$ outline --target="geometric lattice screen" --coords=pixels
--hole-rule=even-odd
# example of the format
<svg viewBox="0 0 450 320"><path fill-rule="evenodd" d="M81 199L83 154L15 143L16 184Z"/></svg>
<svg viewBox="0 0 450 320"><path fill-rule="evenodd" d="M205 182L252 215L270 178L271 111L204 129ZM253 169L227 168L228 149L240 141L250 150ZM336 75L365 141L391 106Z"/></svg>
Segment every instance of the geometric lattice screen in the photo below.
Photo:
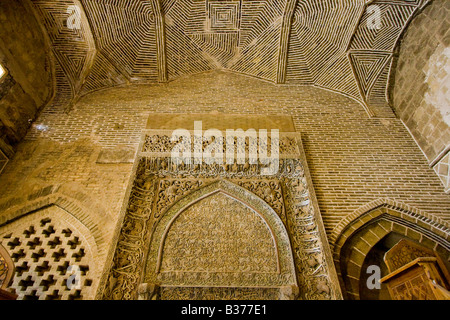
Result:
<svg viewBox="0 0 450 320"><path fill-rule="evenodd" d="M62 209L52 206L29 215L0 228L0 241L11 257L16 269L10 289L14 289L20 300L73 300L89 298L93 281L89 276L90 270L89 264L93 261L91 251L85 239L75 226L68 223L60 218ZM76 274L72 270L78 270Z"/></svg>

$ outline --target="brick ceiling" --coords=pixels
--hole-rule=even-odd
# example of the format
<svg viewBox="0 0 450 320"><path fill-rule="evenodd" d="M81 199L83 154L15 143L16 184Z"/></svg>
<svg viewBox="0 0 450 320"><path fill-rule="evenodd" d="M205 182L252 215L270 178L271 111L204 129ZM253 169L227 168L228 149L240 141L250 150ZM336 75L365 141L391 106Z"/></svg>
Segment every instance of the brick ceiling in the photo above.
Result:
<svg viewBox="0 0 450 320"><path fill-rule="evenodd" d="M137 82L164 82L173 80L181 76L217 69L229 70L267 80L277 84L302 85L311 85L341 93L362 103L369 115L383 117L388 115L387 85L397 43L408 22L431 0L219 0L30 0L47 31L54 58L54 73L56 80L56 95L53 105L66 106L81 96L100 89ZM381 15L381 28L373 28L374 11L367 8L375 4ZM81 19L79 25L73 25L74 11L70 11L70 5L80 8Z"/></svg>

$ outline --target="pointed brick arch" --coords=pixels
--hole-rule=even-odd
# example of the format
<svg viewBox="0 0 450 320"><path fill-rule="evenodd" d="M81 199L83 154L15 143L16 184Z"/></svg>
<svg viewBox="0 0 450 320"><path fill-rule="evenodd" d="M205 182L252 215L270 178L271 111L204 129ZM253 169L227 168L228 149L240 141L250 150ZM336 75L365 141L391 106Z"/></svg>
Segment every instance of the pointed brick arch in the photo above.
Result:
<svg viewBox="0 0 450 320"><path fill-rule="evenodd" d="M359 290L362 268L366 256L375 245L390 233L395 233L413 240L429 248L441 253L450 252L450 230L446 222L406 205L390 199L378 199L360 208L348 217L342 220L334 230L330 239L333 244L333 257L343 291L347 298L354 299L360 299ZM347 262L344 264L343 250L356 235L359 240L346 255Z"/></svg>
<svg viewBox="0 0 450 320"><path fill-rule="evenodd" d="M341 220L337 226L333 230L330 236L330 242L332 246L339 246L339 242L350 232L350 228L353 232L357 228L368 222L372 219L384 213L388 213L411 222L419 225L437 234L447 240L449 240L450 227L448 223L440 218L432 215L424 211L395 200L388 198L380 198L362 206L345 218Z"/></svg>
<svg viewBox="0 0 450 320"><path fill-rule="evenodd" d="M98 247L99 251L106 252L107 246L105 235L99 227L108 223L108 215L102 207L96 204L95 200L88 195L82 192L71 192L63 187L54 185L49 185L29 194L25 194L20 197L9 198L0 203L0 210L2 210L2 214L0 218L0 226L4 225L14 220L19 219L39 210L53 205L59 207L67 213L68 218L76 220L89 230L94 241Z"/></svg>

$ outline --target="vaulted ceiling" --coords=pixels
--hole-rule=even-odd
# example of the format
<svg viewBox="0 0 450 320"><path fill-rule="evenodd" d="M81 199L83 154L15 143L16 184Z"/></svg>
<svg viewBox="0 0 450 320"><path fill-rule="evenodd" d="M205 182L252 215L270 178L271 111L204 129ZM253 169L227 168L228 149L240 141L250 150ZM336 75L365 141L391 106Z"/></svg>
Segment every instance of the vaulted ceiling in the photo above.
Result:
<svg viewBox="0 0 450 320"><path fill-rule="evenodd" d="M398 40L408 23L430 0L145 0L30 0L47 32L53 55L56 92L53 107L65 108L81 96L100 89L136 82L164 82L173 80L181 76L217 69L224 69L260 78L278 84L301 85L312 85L338 92L361 102L370 116L386 117L391 115L388 98L388 81ZM374 12L372 4L379 10L381 25L373 27ZM73 24L76 13L73 6L80 9L80 25Z"/></svg>

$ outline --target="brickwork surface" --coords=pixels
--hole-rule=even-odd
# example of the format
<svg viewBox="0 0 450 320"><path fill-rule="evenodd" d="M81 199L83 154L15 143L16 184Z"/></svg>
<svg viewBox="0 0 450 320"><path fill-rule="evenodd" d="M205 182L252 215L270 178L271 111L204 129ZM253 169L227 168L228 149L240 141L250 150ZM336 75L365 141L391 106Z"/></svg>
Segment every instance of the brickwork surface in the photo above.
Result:
<svg viewBox="0 0 450 320"><path fill-rule="evenodd" d="M431 163L450 143L450 97L449 93L450 79L450 36L450 1L434 1L431 5L427 6L410 24L401 42L399 55L392 93L394 106L398 115L405 123L428 158Z"/></svg>
<svg viewBox="0 0 450 320"><path fill-rule="evenodd" d="M8 157L12 157L16 145L26 134L29 127L42 107L50 99L52 92L51 67L43 35L38 23L32 14L27 11L27 7L19 1L1 1L0 7L0 62L9 73L0 81L0 148Z"/></svg>
<svg viewBox="0 0 450 320"><path fill-rule="evenodd" d="M399 119L368 119L363 109L358 103L333 93L309 87L278 86L247 77L221 72L212 72L178 80L168 84L135 86L97 92L82 99L69 114L54 112L50 109L44 111L37 123L48 126L48 131L32 130L15 158L0 177L0 193L6 198L29 189L34 190L50 184L69 184L88 194L104 207L113 220L118 217L126 186L132 167L130 163L97 164L97 158L103 147L120 152L127 148L136 149L142 129L146 127L148 116L152 113L219 113L279 115L292 115L296 131L301 133L317 196L326 229L329 234L339 221L363 205L378 198L391 198L450 221L450 196L444 193L439 179L427 165L427 161Z"/></svg>

